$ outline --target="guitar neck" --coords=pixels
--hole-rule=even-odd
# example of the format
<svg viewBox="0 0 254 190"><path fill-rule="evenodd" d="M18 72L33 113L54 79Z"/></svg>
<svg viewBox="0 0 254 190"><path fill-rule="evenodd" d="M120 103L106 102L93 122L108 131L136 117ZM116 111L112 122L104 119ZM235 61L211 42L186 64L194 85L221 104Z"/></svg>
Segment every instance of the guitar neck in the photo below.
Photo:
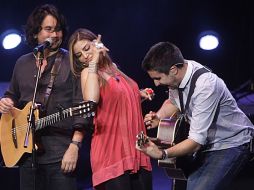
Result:
<svg viewBox="0 0 254 190"><path fill-rule="evenodd" d="M63 111L54 113L54 114L49 115L40 119L35 122L36 128L35 130L38 130L44 128L46 126L51 125L64 119L72 116L73 115L72 112L72 108L67 108L69 109L64 109Z"/></svg>

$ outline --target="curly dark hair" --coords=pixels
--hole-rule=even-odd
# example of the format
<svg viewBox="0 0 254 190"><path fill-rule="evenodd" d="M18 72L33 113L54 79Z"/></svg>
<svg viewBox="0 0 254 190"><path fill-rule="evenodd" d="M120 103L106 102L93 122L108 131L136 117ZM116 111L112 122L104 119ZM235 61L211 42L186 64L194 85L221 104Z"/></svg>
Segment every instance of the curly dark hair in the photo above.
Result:
<svg viewBox="0 0 254 190"><path fill-rule="evenodd" d="M168 42L160 42L152 46L145 56L142 63L142 68L146 71L150 71L152 70L157 71L161 73L168 74L170 69L174 64L178 67L182 67L184 62L184 58L180 50L177 46L172 43Z"/></svg>
<svg viewBox="0 0 254 190"><path fill-rule="evenodd" d="M67 23L65 18L54 5L50 4L45 4L35 8L28 18L25 27L25 34L27 43L32 47L36 46L38 43L37 39L35 37L41 30L41 25L43 21L47 15L51 15L56 18L57 22L57 26L56 27L61 29L63 33L63 41L66 40L67 30Z"/></svg>

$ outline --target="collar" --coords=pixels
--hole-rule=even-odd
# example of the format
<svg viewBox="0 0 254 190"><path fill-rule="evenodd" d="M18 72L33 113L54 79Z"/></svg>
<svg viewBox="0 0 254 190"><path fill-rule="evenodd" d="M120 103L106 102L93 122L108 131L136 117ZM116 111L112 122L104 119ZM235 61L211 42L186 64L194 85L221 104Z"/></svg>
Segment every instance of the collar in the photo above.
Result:
<svg viewBox="0 0 254 190"><path fill-rule="evenodd" d="M187 69L183 79L180 84L179 87L180 88L184 89L189 81L193 72L193 65L187 60L185 60L187 64Z"/></svg>

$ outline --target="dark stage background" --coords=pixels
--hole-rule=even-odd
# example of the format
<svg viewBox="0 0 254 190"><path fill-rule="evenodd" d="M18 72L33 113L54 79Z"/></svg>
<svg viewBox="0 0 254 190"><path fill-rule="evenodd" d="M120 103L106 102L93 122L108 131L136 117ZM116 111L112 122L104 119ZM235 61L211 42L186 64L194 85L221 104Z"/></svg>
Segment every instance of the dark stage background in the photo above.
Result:
<svg viewBox="0 0 254 190"><path fill-rule="evenodd" d="M154 100L143 104L144 114L151 110L155 110L159 108L162 102L166 97L165 89L155 88L147 74L142 71L141 64L143 58L145 54L152 45L160 41L170 41L176 44L182 51L185 58L195 60L209 67L219 76L223 79L238 101L242 109L252 118L254 113L253 80L254 67L253 63L254 43L254 6L251 0L232 1L212 0L130 0L126 1L116 0L111 0L105 1L101 0L82 0L62 1L58 0L50 1L38 0L28 1L2 0L0 7L0 35L6 30L10 28L22 31L22 27L26 22L28 16L35 6L46 3L51 3L56 5L63 13L66 17L68 22L70 35L76 29L80 27L88 28L97 34L101 34L103 42L110 50L110 54L114 62L128 75L137 81L141 88L150 87L154 88L156 95ZM0 45L0 82L9 82L15 62L18 57L32 50L23 42L20 46L12 50L4 50ZM200 49L198 45L198 35L205 30L212 30L218 32L220 39L220 43L217 49L213 51L205 51ZM6 188L12 190L17 188L18 174L17 169L8 169L0 168L0 183L1 189ZM89 151L89 137L84 142L80 172L80 180L83 184L90 184L90 179L89 156L87 152ZM254 179L253 174L254 170L251 163L247 170L243 173L240 181L236 187L242 186L242 189L251 189ZM155 135L156 131L149 131L150 136ZM158 183L156 189L164 189ZM64 47L67 47L65 42Z"/></svg>

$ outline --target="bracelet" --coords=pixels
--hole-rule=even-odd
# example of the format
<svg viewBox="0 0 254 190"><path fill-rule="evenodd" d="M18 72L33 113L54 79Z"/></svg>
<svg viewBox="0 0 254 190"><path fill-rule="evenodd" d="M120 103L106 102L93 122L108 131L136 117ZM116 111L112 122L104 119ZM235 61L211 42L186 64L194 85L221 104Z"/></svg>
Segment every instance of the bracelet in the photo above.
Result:
<svg viewBox="0 0 254 190"><path fill-rule="evenodd" d="M80 149L82 145L82 143L77 141L73 141L72 139L71 143L77 145L78 148Z"/></svg>
<svg viewBox="0 0 254 190"><path fill-rule="evenodd" d="M168 154L166 150L164 149L160 151L162 151L161 161L162 160L164 160L168 158Z"/></svg>
<svg viewBox="0 0 254 190"><path fill-rule="evenodd" d="M97 63L95 62L90 62L88 68L88 72L91 73L97 73Z"/></svg>

